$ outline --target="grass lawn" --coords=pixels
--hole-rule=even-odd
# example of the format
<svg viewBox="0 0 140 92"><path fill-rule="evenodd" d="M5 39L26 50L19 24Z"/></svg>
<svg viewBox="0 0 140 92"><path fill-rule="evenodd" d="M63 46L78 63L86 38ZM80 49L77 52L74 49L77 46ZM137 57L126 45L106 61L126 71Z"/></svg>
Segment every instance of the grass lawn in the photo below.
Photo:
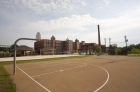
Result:
<svg viewBox="0 0 140 92"><path fill-rule="evenodd" d="M10 77L9 73L5 70L3 66L5 65L12 64L14 63L11 61L6 61L4 62L0 62L0 92L16 92L16 86L13 81ZM17 63L17 64L22 63L27 63L36 62L51 61L57 60L68 59L79 58L83 58L88 56L90 55L86 55L84 56L75 56L67 57L53 58L42 59L28 60L19 60Z"/></svg>
<svg viewBox="0 0 140 92"><path fill-rule="evenodd" d="M4 65L9 63L10 65L10 62L5 62L7 63L0 63L0 92L15 92L16 88L16 87L11 78L10 77L9 73L3 68L3 64Z"/></svg>
<svg viewBox="0 0 140 92"><path fill-rule="evenodd" d="M128 54L128 56L140 56L140 54Z"/></svg>

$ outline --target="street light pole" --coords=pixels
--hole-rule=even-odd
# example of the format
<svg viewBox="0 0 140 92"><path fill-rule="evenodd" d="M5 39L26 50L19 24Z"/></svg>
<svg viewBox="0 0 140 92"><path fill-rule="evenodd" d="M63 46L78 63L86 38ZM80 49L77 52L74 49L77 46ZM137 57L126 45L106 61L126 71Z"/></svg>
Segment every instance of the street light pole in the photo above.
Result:
<svg viewBox="0 0 140 92"><path fill-rule="evenodd" d="M107 52L106 49L106 38L104 38L105 44L105 54Z"/></svg>
<svg viewBox="0 0 140 92"><path fill-rule="evenodd" d="M123 37L125 38L126 48L126 54L127 52L127 45L128 39L126 39L126 35Z"/></svg>

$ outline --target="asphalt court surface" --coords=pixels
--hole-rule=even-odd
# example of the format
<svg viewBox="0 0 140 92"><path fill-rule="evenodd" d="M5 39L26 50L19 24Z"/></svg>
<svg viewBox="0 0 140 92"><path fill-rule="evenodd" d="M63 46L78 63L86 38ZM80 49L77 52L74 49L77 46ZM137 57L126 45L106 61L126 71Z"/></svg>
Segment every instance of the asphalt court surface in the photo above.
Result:
<svg viewBox="0 0 140 92"><path fill-rule="evenodd" d="M14 66L10 65L5 66L5 67L11 75L11 77L14 81L16 84L17 88L17 92L140 92L140 59L139 57L135 57L119 56L120 57L114 56L89 56L91 57L72 59L61 60L53 61L41 62L22 64L17 64L17 73L16 75L12 75L13 71L13 67Z"/></svg>

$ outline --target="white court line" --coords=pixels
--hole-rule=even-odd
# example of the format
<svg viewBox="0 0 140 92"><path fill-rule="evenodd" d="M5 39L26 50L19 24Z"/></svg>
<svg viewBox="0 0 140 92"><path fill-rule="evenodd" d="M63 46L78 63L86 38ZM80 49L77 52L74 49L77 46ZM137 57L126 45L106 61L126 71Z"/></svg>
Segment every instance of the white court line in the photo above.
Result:
<svg viewBox="0 0 140 92"><path fill-rule="evenodd" d="M43 68L47 66L51 66L64 64L69 64L67 63L55 63L57 64L51 63L53 64L44 64L43 66L43 64L39 66L36 67L24 68L21 70L31 69L43 67ZM68 65L72 65L74 64L70 64Z"/></svg>
<svg viewBox="0 0 140 92"><path fill-rule="evenodd" d="M40 68L40 67L49 66L59 65L61 64L51 64L53 65L49 64L48 65L46 64L44 65L39 66L35 67L25 68L22 69L24 70L29 69Z"/></svg>
<svg viewBox="0 0 140 92"><path fill-rule="evenodd" d="M30 76L21 69L20 68L16 66L16 67L26 75L36 83L47 91L50 92L52 92L50 90L45 87L35 80Z"/></svg>
<svg viewBox="0 0 140 92"><path fill-rule="evenodd" d="M107 70L102 67L92 64L88 64L88 65L92 65L102 69L106 72L108 76L104 84L94 91L95 92L97 92L98 91L106 85L109 79L109 74Z"/></svg>
<svg viewBox="0 0 140 92"><path fill-rule="evenodd" d="M86 66L86 63L82 63L80 64L85 64L80 66L69 68L65 69L61 70L63 69L57 71L46 73L33 76L31 77L36 77L45 75L55 73L64 71L69 70L70 70L81 67Z"/></svg>

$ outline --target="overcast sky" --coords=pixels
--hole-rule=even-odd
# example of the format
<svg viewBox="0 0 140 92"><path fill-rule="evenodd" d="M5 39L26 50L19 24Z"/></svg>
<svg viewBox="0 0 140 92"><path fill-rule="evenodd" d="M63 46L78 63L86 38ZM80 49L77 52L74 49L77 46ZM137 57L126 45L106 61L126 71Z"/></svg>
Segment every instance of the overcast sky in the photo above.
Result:
<svg viewBox="0 0 140 92"><path fill-rule="evenodd" d="M43 39L50 39L53 34L56 38L56 40L66 40L67 37L71 40L75 41L76 37L80 42L83 41L90 43L94 43L92 42L98 43L98 31L97 27L98 23L100 25L101 39L101 44L105 44L104 38L106 38L107 43L107 47L109 45L109 41L108 38L111 38L111 42L112 44L116 43L120 47L125 46L124 40L124 36L126 35L128 40L128 45L133 44L139 44L140 42L140 0L0 0L0 45L9 45L13 44L16 39L24 37L25 38L35 38L37 32L40 32L42 40ZM20 41L19 40L18 45L25 45L29 46L34 47L34 41Z"/></svg>

